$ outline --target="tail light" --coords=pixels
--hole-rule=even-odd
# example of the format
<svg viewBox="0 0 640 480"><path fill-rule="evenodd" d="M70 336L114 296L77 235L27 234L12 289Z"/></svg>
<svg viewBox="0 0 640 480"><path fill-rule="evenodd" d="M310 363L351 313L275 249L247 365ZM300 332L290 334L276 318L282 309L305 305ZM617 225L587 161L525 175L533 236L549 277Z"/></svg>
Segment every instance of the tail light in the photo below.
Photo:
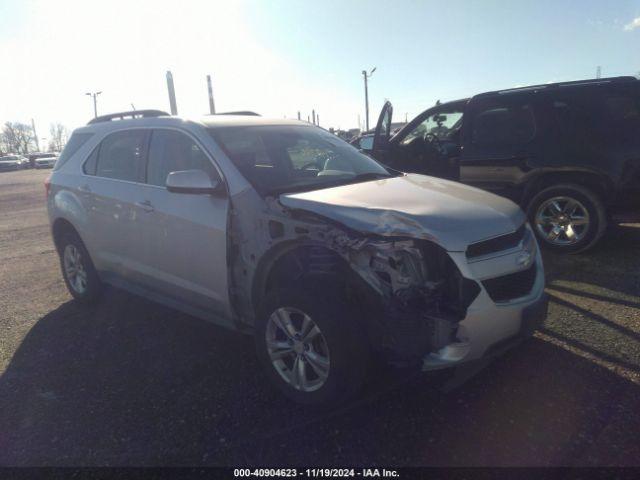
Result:
<svg viewBox="0 0 640 480"><path fill-rule="evenodd" d="M48 198L50 190L51 182L51 176L49 176L45 179L44 184L46 195L47 199Z"/></svg>

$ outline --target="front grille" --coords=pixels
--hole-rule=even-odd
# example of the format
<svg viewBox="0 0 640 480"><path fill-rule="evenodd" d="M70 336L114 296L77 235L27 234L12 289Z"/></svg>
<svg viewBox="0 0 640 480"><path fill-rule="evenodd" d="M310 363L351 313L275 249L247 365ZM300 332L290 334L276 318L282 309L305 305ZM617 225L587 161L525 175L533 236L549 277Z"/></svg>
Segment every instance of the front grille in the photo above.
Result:
<svg viewBox="0 0 640 480"><path fill-rule="evenodd" d="M499 236L494 238L469 245L466 251L466 257L470 259L471 258L482 256L497 252L514 248L519 245L526 232L526 226L524 224L514 232L509 234Z"/></svg>
<svg viewBox="0 0 640 480"><path fill-rule="evenodd" d="M527 269L522 271L490 279L483 281L482 283L488 294L493 301L497 303L506 302L526 295L530 293L534 284L536 276L536 265L535 263Z"/></svg>

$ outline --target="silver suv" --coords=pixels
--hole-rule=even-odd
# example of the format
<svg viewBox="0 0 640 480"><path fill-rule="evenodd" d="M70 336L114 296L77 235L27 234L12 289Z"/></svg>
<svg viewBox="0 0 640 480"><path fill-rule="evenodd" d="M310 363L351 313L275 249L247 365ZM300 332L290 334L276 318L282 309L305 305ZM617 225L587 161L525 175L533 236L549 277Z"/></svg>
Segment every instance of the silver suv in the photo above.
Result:
<svg viewBox="0 0 640 480"><path fill-rule="evenodd" d="M363 384L372 358L431 371L493 356L532 334L546 316L543 268L536 241L522 211L510 201L478 189L442 179L392 171L325 130L299 121L265 119L252 114L216 115L190 121L157 111L138 111L100 117L75 130L46 184L52 235L60 257L64 280L74 298L85 303L97 300L104 284L114 285L219 325L254 334L258 357L271 381L285 394L297 402L318 405L336 404L355 394Z"/></svg>

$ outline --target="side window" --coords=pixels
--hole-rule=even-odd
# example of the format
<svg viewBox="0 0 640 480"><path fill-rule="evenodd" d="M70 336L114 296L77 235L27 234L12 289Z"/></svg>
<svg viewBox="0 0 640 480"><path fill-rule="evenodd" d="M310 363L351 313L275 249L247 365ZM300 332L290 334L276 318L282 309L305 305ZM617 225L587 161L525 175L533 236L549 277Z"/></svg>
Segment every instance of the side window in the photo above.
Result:
<svg viewBox="0 0 640 480"><path fill-rule="evenodd" d="M114 133L105 138L100 145L96 175L102 177L130 181L138 181L144 153L144 147L146 135L146 130L129 130Z"/></svg>
<svg viewBox="0 0 640 480"><path fill-rule="evenodd" d="M209 159L198 145L186 134L173 130L165 130L159 129L152 132L146 178L148 184L165 187L168 174L175 171L192 170L202 170L208 173L211 179L219 179L217 172Z"/></svg>
<svg viewBox="0 0 640 480"><path fill-rule="evenodd" d="M494 146L502 146L523 144L528 142L534 137L536 130L533 108L528 103L518 105L494 105L480 110L474 118L472 128L472 142L479 145Z"/></svg>
<svg viewBox="0 0 640 480"><path fill-rule="evenodd" d="M640 135L640 100L630 95L618 94L611 94L604 97L602 113L600 119L605 137L605 141L626 143L631 142L637 142Z"/></svg>
<svg viewBox="0 0 640 480"><path fill-rule="evenodd" d="M55 165L54 170L57 170L73 156L93 135L93 133L73 133L66 144Z"/></svg>
<svg viewBox="0 0 640 480"><path fill-rule="evenodd" d="M454 141L455 135L461 127L463 111L440 111L429 116L412 130L401 142L402 146L410 143L415 137L423 137L427 134L431 134L443 141Z"/></svg>
<svg viewBox="0 0 640 480"><path fill-rule="evenodd" d="M594 134L596 125L593 123L598 114L593 111L589 102L582 99L571 97L558 97L551 100L551 114L552 126L557 133L571 141L587 141Z"/></svg>
<svg viewBox="0 0 640 480"><path fill-rule="evenodd" d="M90 175L96 175L98 156L100 145L97 145L94 149L83 165L83 170L85 174Z"/></svg>

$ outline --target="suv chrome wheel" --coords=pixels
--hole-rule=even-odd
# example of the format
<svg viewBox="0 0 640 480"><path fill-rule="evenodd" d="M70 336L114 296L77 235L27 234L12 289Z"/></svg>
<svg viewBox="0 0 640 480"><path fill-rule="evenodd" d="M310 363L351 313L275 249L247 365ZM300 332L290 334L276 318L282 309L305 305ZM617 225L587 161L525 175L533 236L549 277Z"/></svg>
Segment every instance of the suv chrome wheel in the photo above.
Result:
<svg viewBox="0 0 640 480"><path fill-rule="evenodd" d="M273 366L283 380L295 389L305 392L314 392L323 386L329 376L330 364L329 352L326 340L316 323L305 313L292 307L282 307L274 311L269 317L265 334L267 351Z"/></svg>
<svg viewBox="0 0 640 480"><path fill-rule="evenodd" d="M76 246L72 244L67 244L64 250L63 257L64 270L70 286L79 294L83 294L87 288L87 274L84 265L82 255Z"/></svg>
<svg viewBox="0 0 640 480"><path fill-rule="evenodd" d="M551 244L560 246L567 245L572 245L578 242L585 236L589 229L590 220L587 208L580 202L574 198L563 196L557 196L549 199L540 204L536 212L535 219L535 225L538 232L543 239Z"/></svg>

